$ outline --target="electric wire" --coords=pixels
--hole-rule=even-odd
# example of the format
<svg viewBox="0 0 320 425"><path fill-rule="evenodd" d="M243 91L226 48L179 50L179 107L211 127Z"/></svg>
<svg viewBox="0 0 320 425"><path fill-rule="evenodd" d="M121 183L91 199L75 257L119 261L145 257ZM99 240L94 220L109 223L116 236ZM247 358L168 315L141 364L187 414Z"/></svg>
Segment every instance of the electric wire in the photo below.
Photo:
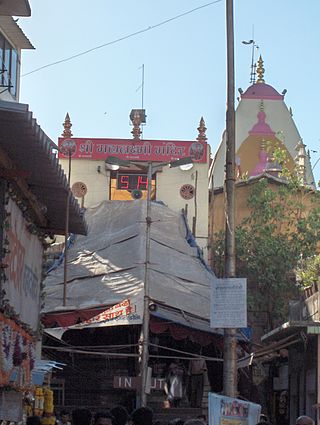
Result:
<svg viewBox="0 0 320 425"><path fill-rule="evenodd" d="M197 7L167 19L157 24L149 26L148 27L129 34L101 45L97 46L76 54L60 60L44 65L26 73L20 76L24 77L32 74L44 69L66 62L87 54L91 52L120 42L144 33L162 26L173 21L183 17L199 10L218 3L222 2L222 0L215 0L205 4Z"/></svg>

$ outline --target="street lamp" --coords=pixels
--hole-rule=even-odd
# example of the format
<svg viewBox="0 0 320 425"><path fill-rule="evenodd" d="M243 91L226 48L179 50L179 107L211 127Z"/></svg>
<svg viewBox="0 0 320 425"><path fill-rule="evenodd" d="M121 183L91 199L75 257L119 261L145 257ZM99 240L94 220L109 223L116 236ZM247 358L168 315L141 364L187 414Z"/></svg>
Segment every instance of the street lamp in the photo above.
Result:
<svg viewBox="0 0 320 425"><path fill-rule="evenodd" d="M173 168L188 164L194 163L191 157L185 157L173 161L157 163L148 162L148 172L147 176L148 180L147 191L147 204L146 227L146 240L145 263L144 286L143 321L140 339L141 353L141 366L140 370L141 374L141 406L146 406L147 402L147 378L149 354L148 348L149 346L149 334L150 312L149 307L150 303L149 290L149 274L150 252L150 243L151 239L150 237L152 220L151 215L151 189L152 175L161 167L169 165L169 167ZM144 169L146 168L144 165L133 162L127 160L123 160L117 157L110 156L104 161L108 164L128 167L132 164Z"/></svg>

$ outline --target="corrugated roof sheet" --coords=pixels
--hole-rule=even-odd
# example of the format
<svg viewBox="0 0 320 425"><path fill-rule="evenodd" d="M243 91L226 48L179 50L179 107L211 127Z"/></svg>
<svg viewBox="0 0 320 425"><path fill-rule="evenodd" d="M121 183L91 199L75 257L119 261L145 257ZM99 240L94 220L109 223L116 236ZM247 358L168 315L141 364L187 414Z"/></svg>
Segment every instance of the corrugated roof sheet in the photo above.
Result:
<svg viewBox="0 0 320 425"><path fill-rule="evenodd" d="M24 16L26 17L31 16L31 10L30 5L28 0L1 0L0 5L0 15L3 16Z"/></svg>
<svg viewBox="0 0 320 425"><path fill-rule="evenodd" d="M34 47L19 26L11 16L0 16L0 30L5 34L9 41L13 44L15 48L24 49L34 49Z"/></svg>
<svg viewBox="0 0 320 425"><path fill-rule="evenodd" d="M34 193L40 202L47 207L47 211L45 215L48 221L46 229L58 234L64 234L66 215L66 208L67 196L70 189L68 185L67 179L56 157L52 152L53 141L49 138L37 123L26 104L12 102L0 101L0 148L5 151L10 158L15 164L19 170L23 170L30 173L30 177L25 178L32 193ZM78 203L71 192L69 207L70 205L70 219L69 228L70 232L78 234L86 234L86 224Z"/></svg>

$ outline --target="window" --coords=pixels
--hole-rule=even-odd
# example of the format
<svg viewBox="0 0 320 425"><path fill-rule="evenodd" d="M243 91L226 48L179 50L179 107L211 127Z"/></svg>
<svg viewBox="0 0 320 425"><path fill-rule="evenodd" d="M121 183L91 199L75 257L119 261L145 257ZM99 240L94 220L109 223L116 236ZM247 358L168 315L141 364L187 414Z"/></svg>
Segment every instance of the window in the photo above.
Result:
<svg viewBox="0 0 320 425"><path fill-rule="evenodd" d="M17 82L18 58L18 54L17 52L1 33L0 34L0 82L0 93L7 89L12 95L12 96L16 97L17 93Z"/></svg>

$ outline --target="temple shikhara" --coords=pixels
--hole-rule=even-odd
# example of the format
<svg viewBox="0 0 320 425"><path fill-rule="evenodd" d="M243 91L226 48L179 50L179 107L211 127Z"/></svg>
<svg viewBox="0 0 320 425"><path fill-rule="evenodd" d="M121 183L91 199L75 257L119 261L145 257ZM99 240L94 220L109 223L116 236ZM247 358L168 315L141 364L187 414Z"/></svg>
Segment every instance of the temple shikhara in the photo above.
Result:
<svg viewBox="0 0 320 425"><path fill-rule="evenodd" d="M293 118L291 108L288 108L285 102L285 89L281 94L274 88L265 82L264 75L263 61L260 55L257 70L257 80L245 91L239 89L240 95L239 103L236 112L236 160L238 180L252 177L266 173L276 176L280 173L279 165L274 160L272 153L273 149L278 148L287 152L288 168L292 171L296 164L299 166L303 181L308 186L315 187L315 183L309 156ZM216 152L211 168L211 188L217 188L223 186L224 182L225 142L224 134L222 140Z"/></svg>

